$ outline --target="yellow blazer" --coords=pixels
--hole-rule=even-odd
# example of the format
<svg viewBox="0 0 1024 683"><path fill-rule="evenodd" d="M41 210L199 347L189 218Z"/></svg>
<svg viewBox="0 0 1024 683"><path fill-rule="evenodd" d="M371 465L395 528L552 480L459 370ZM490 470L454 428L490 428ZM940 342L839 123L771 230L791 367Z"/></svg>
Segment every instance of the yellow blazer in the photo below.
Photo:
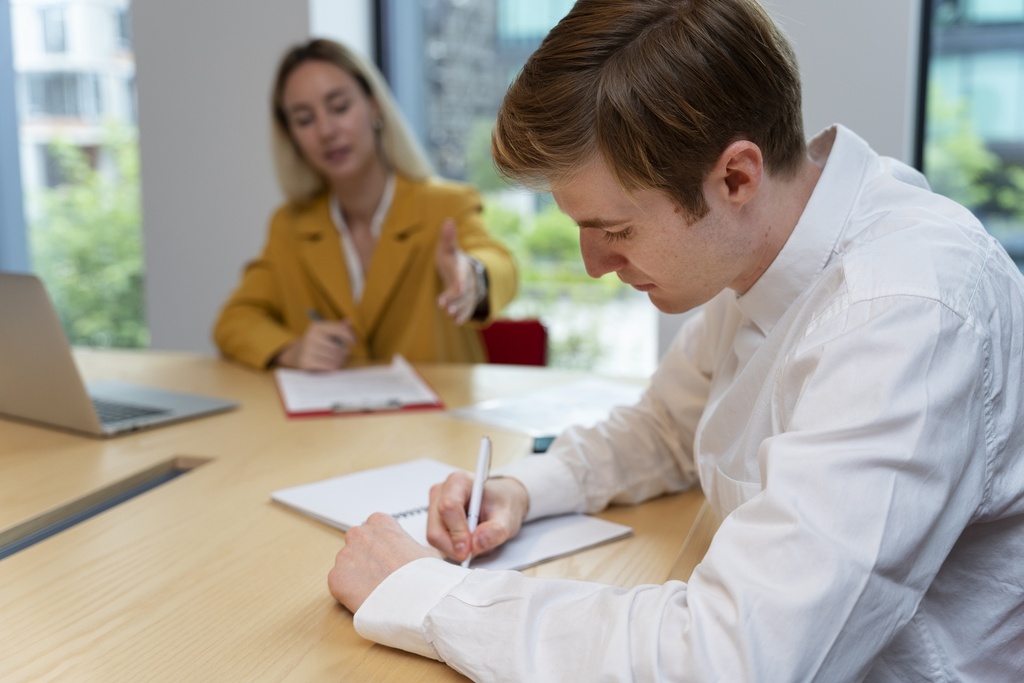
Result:
<svg viewBox="0 0 1024 683"><path fill-rule="evenodd" d="M283 205L274 213L262 256L246 265L241 283L222 309L214 328L214 340L224 355L258 368L265 368L286 345L304 335L313 309L325 320L347 319L359 340L352 353L352 362L371 360L389 361L398 352L411 361L460 362L484 362L486 358L476 322L458 326L436 305L444 286L435 266L435 251L444 219L453 218L457 223L459 248L483 263L488 277L489 316L495 316L514 296L517 283L516 265L510 252L488 234L481 219L482 203L476 189L444 180L413 181L397 176L394 196L367 272L362 302L353 301L340 235L331 218L326 193L304 206Z"/></svg>

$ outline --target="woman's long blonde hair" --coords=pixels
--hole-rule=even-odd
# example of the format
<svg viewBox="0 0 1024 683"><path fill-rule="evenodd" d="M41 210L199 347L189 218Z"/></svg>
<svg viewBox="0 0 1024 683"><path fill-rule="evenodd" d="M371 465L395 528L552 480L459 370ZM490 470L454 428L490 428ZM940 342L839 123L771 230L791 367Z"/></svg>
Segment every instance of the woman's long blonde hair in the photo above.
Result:
<svg viewBox="0 0 1024 683"><path fill-rule="evenodd" d="M379 108L382 125L379 131L378 146L387 167L412 180L423 180L436 174L420 144L412 134L404 117L396 106L392 95L382 75L374 65L339 43L325 39L313 39L306 43L293 47L283 57L277 71L272 94L272 148L279 185L290 202L299 204L307 202L326 188L325 180L306 162L291 136L283 103L284 85L291 74L300 64L313 60L334 64L354 77L366 94L375 100Z"/></svg>

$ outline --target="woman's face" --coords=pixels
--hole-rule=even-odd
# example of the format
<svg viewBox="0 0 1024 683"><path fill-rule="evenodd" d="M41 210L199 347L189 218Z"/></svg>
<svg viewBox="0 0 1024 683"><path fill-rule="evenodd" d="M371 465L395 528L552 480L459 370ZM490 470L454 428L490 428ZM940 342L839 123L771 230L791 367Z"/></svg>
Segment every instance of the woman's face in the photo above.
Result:
<svg viewBox="0 0 1024 683"><path fill-rule="evenodd" d="M374 125L380 116L377 104L363 89L351 74L329 62L312 60L301 64L287 77L282 94L283 107L290 132L302 155L309 165L333 184L361 176L375 165L381 164Z"/></svg>

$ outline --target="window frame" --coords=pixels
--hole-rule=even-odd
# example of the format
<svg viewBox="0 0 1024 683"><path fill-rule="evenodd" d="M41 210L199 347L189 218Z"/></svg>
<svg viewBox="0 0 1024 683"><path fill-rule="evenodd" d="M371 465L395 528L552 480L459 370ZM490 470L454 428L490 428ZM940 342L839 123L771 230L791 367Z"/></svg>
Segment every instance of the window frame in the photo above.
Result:
<svg viewBox="0 0 1024 683"><path fill-rule="evenodd" d="M30 271L22 189L18 127L18 119L15 101L15 86L11 21L11 8L8 0L0 0L0 270L26 272Z"/></svg>
<svg viewBox="0 0 1024 683"><path fill-rule="evenodd" d="M928 138L929 110L929 79L934 57L934 40L937 0L921 0L918 44L917 87L915 97L912 160L913 166L927 176L925 157ZM996 21L981 25L988 26L986 35L993 34L993 28L1001 28L996 44L1008 47L1016 47L1017 34L1024 22L1023 18L1018 21ZM1024 270L1024 248L1001 240L1012 259ZM962 43L964 54L972 53L971 43ZM978 52L989 52L992 47L992 42L988 41ZM969 4L969 0L956 0L954 4ZM1024 140L1019 145L1024 146Z"/></svg>

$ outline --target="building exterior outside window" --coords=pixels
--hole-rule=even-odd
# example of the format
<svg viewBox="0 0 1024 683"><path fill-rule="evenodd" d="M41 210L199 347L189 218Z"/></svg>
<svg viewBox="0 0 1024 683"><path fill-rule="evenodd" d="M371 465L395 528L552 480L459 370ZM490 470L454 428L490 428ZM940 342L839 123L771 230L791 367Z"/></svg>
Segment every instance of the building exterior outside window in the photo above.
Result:
<svg viewBox="0 0 1024 683"><path fill-rule="evenodd" d="M134 59L130 45L130 0L9 0L15 94L18 118L19 153L30 266L46 283L72 344L114 346L142 346L149 343L145 325L139 198Z"/></svg>
<svg viewBox="0 0 1024 683"><path fill-rule="evenodd" d="M106 123L134 125L134 88L126 88L124 83L134 84L134 58L121 39L123 19L129 8L129 0L66 0L58 5L50 0L11 0L14 66L19 107L22 175L26 194L44 184L45 175L33 150L57 139L82 147L93 147L100 144ZM59 35L61 50L54 50L55 35Z"/></svg>
<svg viewBox="0 0 1024 683"><path fill-rule="evenodd" d="M1024 264L1024 0L925 0L925 74L922 167L934 189L967 205L1001 241L1019 264Z"/></svg>

